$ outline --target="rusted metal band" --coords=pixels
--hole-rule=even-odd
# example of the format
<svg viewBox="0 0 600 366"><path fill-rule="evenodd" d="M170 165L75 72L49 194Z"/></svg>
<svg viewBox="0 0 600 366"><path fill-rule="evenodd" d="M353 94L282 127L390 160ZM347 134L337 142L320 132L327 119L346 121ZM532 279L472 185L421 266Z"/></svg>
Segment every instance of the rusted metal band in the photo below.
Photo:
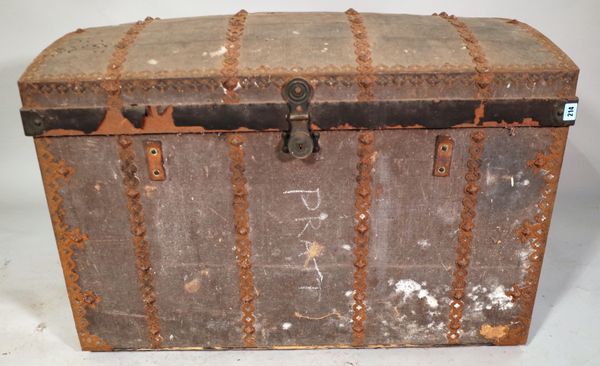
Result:
<svg viewBox="0 0 600 366"><path fill-rule="evenodd" d="M455 344L459 343L465 293L467 283L466 279L468 272L468 267L470 262L471 246L473 238L473 230L475 226L474 220L476 216L477 196L480 190L479 182L481 161L486 135L485 130L478 130L470 134L469 158L467 162L467 172L465 176L466 184L464 188L464 196L462 202L461 220L458 233L458 243L456 249L456 258L453 276L449 318L447 338L450 344Z"/></svg>
<svg viewBox="0 0 600 366"><path fill-rule="evenodd" d="M156 298L153 282L154 280L154 275L150 260L150 245L146 239L146 229L144 223L143 209L140 199L139 179L136 175L137 167L135 164L135 153L132 145L133 141L131 137L127 136L118 136L117 140L119 148L119 155L123 176L124 192L128 202L130 230L133 236L132 240L133 242L136 260L136 266L141 295L144 306L145 317L148 328L148 336L151 348L160 348L163 339L160 333L158 310L155 304Z"/></svg>
<svg viewBox="0 0 600 366"><path fill-rule="evenodd" d="M357 167L357 184L355 194L355 222L356 220L354 243L354 266L355 266L353 287L354 287L353 323L352 328L353 332L352 339L352 346L363 346L365 341L366 300L368 252L369 248L369 210L371 206L372 192L372 173L374 166L375 157L374 142L374 133L365 131L360 133L358 137L358 149L357 153L359 160Z"/></svg>
<svg viewBox="0 0 600 366"><path fill-rule="evenodd" d="M79 276L77 272L77 264L72 256L76 250L83 250L88 237L77 228L71 228L64 220L65 213L63 206L64 199L61 194L61 189L70 179L74 173L74 169L66 165L64 159L57 162L49 148L49 140L45 138L34 139L45 189L47 200L67 289L77 331L82 349L92 351L109 351L113 348L104 340L98 336L90 333L88 329L89 323L86 317L87 309L95 309L97 305L102 299L91 290L83 291L79 283Z"/></svg>
<svg viewBox="0 0 600 366"><path fill-rule="evenodd" d="M84 31L78 28L76 31L68 33L58 39L42 51L32 62L27 68L18 82L21 89L26 83L31 82L37 77L40 68L47 58L53 54L51 51L61 46L69 38L73 35ZM35 105L35 101L31 92L27 92L22 94L23 104L25 106L30 106ZM52 89L47 85L45 89Z"/></svg>
<svg viewBox="0 0 600 366"><path fill-rule="evenodd" d="M575 95L576 77L573 81L572 74L573 69L578 71L578 68L574 62L554 43L551 40L534 28L526 24L513 19L507 22L513 24L521 28L527 32L549 51L558 61L558 68L572 71L563 73L562 79L563 83L563 87L559 93L559 97L569 97Z"/></svg>
<svg viewBox="0 0 600 366"><path fill-rule="evenodd" d="M465 43L471 57L475 66L475 70L477 74L475 78L475 82L477 87L477 99L484 100L488 99L492 96L491 85L494 76L490 71L488 61L482 48L478 41L474 35L464 22L461 21L453 15L443 12L437 15L449 22L457 31Z"/></svg>
<svg viewBox="0 0 600 366"><path fill-rule="evenodd" d="M223 78L222 85L225 91L225 95L223 99L224 103L229 104L239 103L239 97L235 91L238 87L239 81L237 77L241 44L241 38L243 34L245 22L248 14L245 10L241 10L230 18L228 26L226 39L227 43L221 71Z"/></svg>
<svg viewBox="0 0 600 366"><path fill-rule="evenodd" d="M130 46L134 43L136 39L145 26L152 22L154 18L148 17L143 21L139 21L132 25L116 45L106 70L105 80L102 82L102 86L108 94L108 105L109 109L119 110L122 108L123 104L121 97L121 87L120 82L123 66L128 54Z"/></svg>
<svg viewBox="0 0 600 366"><path fill-rule="evenodd" d="M368 38L367 30L359 13L353 9L348 9L345 13L349 21L354 40L354 50L356 57L357 68L358 74L356 78L359 88L359 93L357 97L357 101L368 101L374 99L373 87L375 83L374 69L372 63L371 50Z"/></svg>
<svg viewBox="0 0 600 366"><path fill-rule="evenodd" d="M554 55L559 62L558 67L562 69L577 69L577 67L573 61L553 42L548 38L537 30L529 25L513 19L507 23L515 25L525 30L531 35L551 53Z"/></svg>
<svg viewBox="0 0 600 366"><path fill-rule="evenodd" d="M311 102L310 111L314 129L327 130L425 128L499 127L558 127L574 125L575 121L562 121L565 103L577 103L577 98L564 99L495 99L486 101L484 110L479 115L479 122L475 125L473 111L480 107L481 102L473 99L453 100L436 99L416 100L373 101L365 102L349 101ZM21 115L26 135L36 136L144 134L163 133L210 133L264 131L285 131L290 128L287 120L281 117L289 112L286 103L258 103L254 104L180 104L172 106L130 106L123 108L122 113L131 123L105 124L106 108L81 108L38 110L21 109Z"/></svg>
<svg viewBox="0 0 600 366"><path fill-rule="evenodd" d="M240 294L243 330L243 341L245 347L256 347L255 310L255 288L254 284L251 260L251 241L249 237L250 228L249 223L248 203L247 198L248 193L247 186L247 181L244 175L245 168L243 147L244 137L238 134L233 134L228 137L231 179L233 195L234 223L236 242L236 256L239 269L240 283Z"/></svg>
<svg viewBox="0 0 600 366"><path fill-rule="evenodd" d="M544 254L548 236L554 202L556 197L561 166L568 132L568 128L552 128L553 141L546 152L538 152L534 158L527 165L537 174L541 174L544 180L544 184L541 190L541 198L537 204L538 212L533 219L525 219L515 234L520 242L530 246L531 252L528 257L529 264L522 284L513 284L511 288L507 293L519 306L520 313L515 324L510 327L506 335L497 341L498 344L506 345L523 344L527 340L531 317L538 287Z"/></svg>

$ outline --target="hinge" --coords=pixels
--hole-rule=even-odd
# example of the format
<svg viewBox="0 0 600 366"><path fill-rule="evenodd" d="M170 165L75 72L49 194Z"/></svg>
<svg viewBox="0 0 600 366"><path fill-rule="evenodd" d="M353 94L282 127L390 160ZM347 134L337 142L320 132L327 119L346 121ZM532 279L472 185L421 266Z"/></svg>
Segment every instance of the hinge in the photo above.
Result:
<svg viewBox="0 0 600 366"><path fill-rule="evenodd" d="M300 78L296 78L287 83L282 90L282 97L288 103L289 112L286 118L289 125L289 130L282 133L283 143L282 151L291 154L294 158L303 159L307 157L312 153L317 153L320 149L318 144L319 134L311 131L310 124L309 103L313 94L313 90L310 84L305 80Z"/></svg>

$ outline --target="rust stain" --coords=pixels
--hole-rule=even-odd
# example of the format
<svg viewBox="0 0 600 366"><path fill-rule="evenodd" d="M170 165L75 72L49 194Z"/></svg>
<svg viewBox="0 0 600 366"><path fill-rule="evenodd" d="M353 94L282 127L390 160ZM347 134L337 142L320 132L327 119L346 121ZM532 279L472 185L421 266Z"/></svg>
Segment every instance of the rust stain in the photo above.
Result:
<svg viewBox="0 0 600 366"><path fill-rule="evenodd" d="M453 15L443 12L437 15L448 21L457 31L465 43L474 64L476 73L475 80L477 88L477 99L485 100L491 98L491 84L493 79L493 75L490 71L489 63L481 46L475 36L463 21L461 21Z"/></svg>
<svg viewBox="0 0 600 366"><path fill-rule="evenodd" d="M525 118L521 121L510 122L502 121L498 122L492 121L488 121L482 122L482 127L500 127L504 128L525 127L540 127L540 122L536 121L531 118Z"/></svg>
<svg viewBox="0 0 600 366"><path fill-rule="evenodd" d="M503 120L501 121L485 121L481 122L477 125L471 122L468 122L452 126L451 128L471 128L480 127L503 128L526 127L538 127L541 125L540 122L533 119L529 117L525 117L520 121L516 121L508 122Z"/></svg>
<svg viewBox="0 0 600 366"><path fill-rule="evenodd" d="M345 13L349 21L354 40L354 50L356 57L357 69L358 75L355 77L359 87L359 93L357 97L357 101L368 101L374 99L373 87L375 83L375 79L374 68L372 64L371 50L368 38L367 30L359 13L353 9L348 9Z"/></svg>
<svg viewBox="0 0 600 366"><path fill-rule="evenodd" d="M184 290L188 293L192 294L198 292L201 286L200 285L200 280L196 278L194 278L194 279L184 284Z"/></svg>
<svg viewBox="0 0 600 366"><path fill-rule="evenodd" d="M248 14L245 10L241 10L230 18L226 38L227 41L226 50L223 60L222 68L220 73L223 77L222 85L225 95L222 101L227 104L232 104L239 103L239 97L235 91L238 86L239 82L237 75L238 71L240 50L241 46L241 38L243 34L245 22Z"/></svg>
<svg viewBox="0 0 600 366"><path fill-rule="evenodd" d="M234 220L236 240L236 256L239 269L240 283L240 294L243 330L244 334L243 339L245 347L255 347L256 343L255 314L254 316L256 291L254 283L251 260L251 242L249 236L250 229L249 224L247 179L244 175L245 168L243 144L244 140L243 136L236 134L230 134L227 139L229 146L229 151L231 180L233 195Z"/></svg>
<svg viewBox="0 0 600 366"><path fill-rule="evenodd" d="M471 244L473 237L473 230L475 226L474 220L476 215L477 196L480 190L479 181L481 177L480 172L481 161L486 135L484 130L478 130L471 133L470 137L469 156L467 163L468 172L465 175L466 184L464 188L464 196L462 202L461 221L459 227L455 266L453 277L447 339L450 344L455 344L459 343L462 318L466 285L466 279L468 272L468 267L470 262Z"/></svg>
<svg viewBox="0 0 600 366"><path fill-rule="evenodd" d="M75 251L84 249L88 237L77 228L71 228L64 220L63 198L61 194L61 189L70 179L74 173L74 169L66 165L64 160L57 161L49 148L50 140L46 138L36 138L34 139L42 175L49 209L67 289L77 331L82 349L92 351L109 351L113 348L104 340L98 336L90 333L88 329L89 323L86 317L87 309L95 309L101 298L91 290L83 291L79 283L79 276L77 272L77 264L73 257Z"/></svg>
<svg viewBox="0 0 600 366"><path fill-rule="evenodd" d="M275 128L256 130L245 127L240 127L234 130L221 130L215 129L208 130L201 126L175 126L172 115L174 107L168 106L161 114L156 106L149 106L141 128L135 128L131 122L122 116L120 112L112 110L107 111L107 115L97 130L88 134L79 130L55 129L44 132L42 136L50 137L61 136L118 135L157 134L206 133L237 133L260 132L281 132ZM475 120L455 125L448 128L500 127L498 128L524 127L540 127L540 122L527 117L520 121L481 121L483 111L478 108L475 112ZM311 130L318 131L334 131L338 130L355 131L367 130L367 128L354 126L348 123L344 123L327 129L322 129L315 123L311 123ZM417 123L409 125L384 125L381 129L385 130L406 129L426 129L427 127Z"/></svg>
<svg viewBox="0 0 600 366"><path fill-rule="evenodd" d="M531 253L528 257L528 267L522 284L515 284L507 291L507 295L511 297L513 301L518 303L520 311L515 325L511 326L507 335L497 342L503 345L524 344L527 340L530 322L538 286L554 203L557 191L559 178L568 131L566 128L551 128L553 141L545 152L538 152L533 159L528 162L528 166L536 173L543 176L544 184L541 190L541 198L537 204L538 212L533 219L525 219L515 234L522 243L531 247Z"/></svg>
<svg viewBox="0 0 600 366"><path fill-rule="evenodd" d="M481 102L479 106L475 109L474 113L474 117L473 124L475 125L479 125L481 120L485 115L485 103L483 102Z"/></svg>
<svg viewBox="0 0 600 366"><path fill-rule="evenodd" d="M108 135L133 134L140 130L140 129L135 128L131 122L123 116L121 110L109 108L106 113L97 130L91 133L95 135ZM58 131L66 135L71 133L66 133L74 130L53 130L46 133L49 136L51 132ZM82 131L75 131L74 135L85 135Z"/></svg>
<svg viewBox="0 0 600 366"><path fill-rule="evenodd" d="M246 127L240 127L234 130L208 130L201 126L176 126L172 117L173 107L169 105L161 114L156 106L149 106L141 128L137 128L118 111L114 110L109 110L97 130L88 134L79 130L61 129L55 129L44 132L43 136L74 136L83 135L87 136L92 135L127 135L167 133L174 133L178 134L183 133L233 133L258 132L258 130L250 129ZM280 132L279 129L270 128L259 131L261 132Z"/></svg>
<svg viewBox="0 0 600 366"><path fill-rule="evenodd" d="M144 306L145 317L148 328L148 338L153 349L160 348L163 339L160 333L158 310L155 304L156 298L153 282L154 280L154 275L150 261L150 245L146 238L146 230L144 222L143 209L140 199L140 181L136 175L137 167L135 164L135 153L132 145L134 141L128 136L118 136L117 141L119 148L119 156L123 175L124 193L127 199L129 214L130 229L133 236L132 240L133 242L136 260L136 266L141 295Z"/></svg>
<svg viewBox="0 0 600 366"><path fill-rule="evenodd" d="M310 245L306 253L306 258L304 263L304 267L307 267L310 261L316 258L322 254L324 250L324 248L322 245L315 241L313 241Z"/></svg>
<svg viewBox="0 0 600 366"><path fill-rule="evenodd" d="M373 144L374 142L374 133L367 131L359 133L358 140L358 149L357 153L359 160L357 167L358 174L356 179L357 183L355 194L355 222L356 220L354 243L354 264L355 268L353 285L354 289L353 322L353 326L352 345L356 347L364 346L365 342L365 328L364 323L366 319L366 299L369 232L369 210L371 206L372 198L372 173L376 156Z"/></svg>
<svg viewBox="0 0 600 366"><path fill-rule="evenodd" d="M480 328L480 335L486 339L492 341L496 343L507 335L509 330L509 326L503 325L493 326L489 324L483 324Z"/></svg>

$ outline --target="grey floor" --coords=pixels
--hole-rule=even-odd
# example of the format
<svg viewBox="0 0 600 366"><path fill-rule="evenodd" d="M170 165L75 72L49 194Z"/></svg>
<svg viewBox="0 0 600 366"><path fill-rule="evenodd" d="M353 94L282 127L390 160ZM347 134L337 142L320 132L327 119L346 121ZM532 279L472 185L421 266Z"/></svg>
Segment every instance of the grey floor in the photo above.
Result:
<svg viewBox="0 0 600 366"><path fill-rule="evenodd" d="M86 6L79 0L44 2L3 0L0 16L0 365L66 365L176 364L212 365L216 364L305 365L321 364L344 365L373 365L399 363L410 365L600 365L600 284L600 151L599 144L600 88L599 45L600 23L596 19L600 6L597 1L453 1L451 6L432 1L413 3L373 1L362 4L356 1L332 2L307 1L285 5L280 1L254 1L251 5L165 1L105 1ZM261 351L151 352L137 353L87 353L79 350L44 198L32 141L22 135L18 110L20 103L15 82L31 59L52 40L78 27L120 23L144 18L147 14L164 18L196 15L231 13L243 7L250 11L281 10L313 11L318 10L342 11L351 6L360 11L396 12L426 14L442 10L464 16L497 16L520 19L534 26L546 34L568 53L582 69L578 91L581 101L577 124L571 131L535 309L529 345L519 347L483 347L377 350Z"/></svg>

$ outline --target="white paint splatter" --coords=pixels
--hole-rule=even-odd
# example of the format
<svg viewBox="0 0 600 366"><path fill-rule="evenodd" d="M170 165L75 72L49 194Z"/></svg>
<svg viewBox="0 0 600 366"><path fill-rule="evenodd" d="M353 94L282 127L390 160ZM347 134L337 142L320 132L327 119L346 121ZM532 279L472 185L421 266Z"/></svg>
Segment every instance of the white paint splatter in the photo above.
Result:
<svg viewBox="0 0 600 366"><path fill-rule="evenodd" d="M298 289L305 290L320 290L320 288L316 286L299 286Z"/></svg>
<svg viewBox="0 0 600 366"><path fill-rule="evenodd" d="M227 52L227 48L223 46L221 46L218 50L211 52L209 52L209 55L211 58L223 55Z"/></svg>
<svg viewBox="0 0 600 366"><path fill-rule="evenodd" d="M424 239L422 239L417 241L417 245L421 247L423 249L427 248L431 246L431 244L428 240Z"/></svg>
<svg viewBox="0 0 600 366"><path fill-rule="evenodd" d="M295 30L291 32L295 35L299 35L300 33L301 32Z"/></svg>
<svg viewBox="0 0 600 366"><path fill-rule="evenodd" d="M491 300L492 305L498 306L502 310L511 309L514 305L511 298L506 293L505 287L501 285L497 287L490 293L486 296Z"/></svg>
<svg viewBox="0 0 600 366"><path fill-rule="evenodd" d="M172 334L169 336L169 340L173 341L172 340L174 339L174 335Z"/></svg>
<svg viewBox="0 0 600 366"><path fill-rule="evenodd" d="M281 326L281 327L283 330L287 330L291 328L292 324L288 322L284 322Z"/></svg>
<svg viewBox="0 0 600 366"><path fill-rule="evenodd" d="M354 291L350 290L349 290L345 292L345 296L347 297L351 297L353 295Z"/></svg>
<svg viewBox="0 0 600 366"><path fill-rule="evenodd" d="M151 65L157 65L158 63L159 62L155 59L151 59L147 60L147 63Z"/></svg>
<svg viewBox="0 0 600 366"><path fill-rule="evenodd" d="M347 244L343 244L345 245L342 245L342 248L345 250L349 251L351 250L351 246Z"/></svg>
<svg viewBox="0 0 600 366"><path fill-rule="evenodd" d="M486 171L486 175L485 182L486 180L486 185L490 185L496 182L497 178L496 176L491 174L490 170L489 169Z"/></svg>
<svg viewBox="0 0 600 366"><path fill-rule="evenodd" d="M423 286L415 281L411 279L402 279L394 284L396 294L404 293L403 300L405 303L409 297L415 293L419 299L424 299L430 308L437 308L439 304L438 303L437 299L430 295L427 289L423 288Z"/></svg>

